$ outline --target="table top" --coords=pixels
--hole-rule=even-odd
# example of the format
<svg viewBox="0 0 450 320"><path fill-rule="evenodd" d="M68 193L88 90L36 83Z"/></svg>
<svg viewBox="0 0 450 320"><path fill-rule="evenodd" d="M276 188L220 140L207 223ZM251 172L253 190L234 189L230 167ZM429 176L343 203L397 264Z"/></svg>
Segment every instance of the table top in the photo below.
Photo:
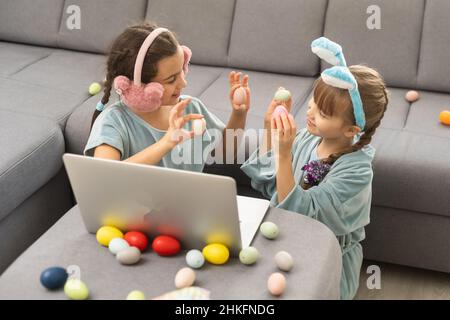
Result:
<svg viewBox="0 0 450 320"><path fill-rule="evenodd" d="M243 265L238 258L231 257L227 264L219 266L206 263L202 268L196 270L196 281L194 285L210 290L210 299L339 299L341 271L341 250L334 234L322 223L300 214L271 207L264 220L276 223L281 231L276 240L268 240L258 231L251 245L259 249L260 257L256 264L251 266ZM161 257L150 250L146 251L138 264L129 266L121 265L106 247L102 247L96 242L95 235L88 233L84 227L78 206L75 206L20 256L0 277L0 299L67 299L63 290L49 291L40 284L40 273L46 268L54 266L79 268L81 280L87 285L90 291L90 299L124 299L133 290L142 290L149 299L176 289L173 281L178 270L187 266L184 251L173 257ZM267 291L267 278L274 272L282 272L286 278L286 289L280 297L274 297ZM290 272L278 271L274 261L275 254L282 250L289 252L294 260L294 266Z"/></svg>

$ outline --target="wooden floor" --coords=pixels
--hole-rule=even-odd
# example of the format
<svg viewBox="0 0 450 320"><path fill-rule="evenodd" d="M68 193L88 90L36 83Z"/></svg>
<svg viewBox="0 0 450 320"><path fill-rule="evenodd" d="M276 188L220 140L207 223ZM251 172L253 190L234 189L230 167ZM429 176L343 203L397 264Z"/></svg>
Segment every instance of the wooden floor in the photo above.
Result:
<svg viewBox="0 0 450 320"><path fill-rule="evenodd" d="M364 261L361 274L359 290L355 298L356 300L367 299L428 299L438 300L443 299L450 300L450 274L390 264L371 261ZM371 265L379 265L381 273L381 289L368 289L366 284L368 277L372 275L367 273L367 267Z"/></svg>

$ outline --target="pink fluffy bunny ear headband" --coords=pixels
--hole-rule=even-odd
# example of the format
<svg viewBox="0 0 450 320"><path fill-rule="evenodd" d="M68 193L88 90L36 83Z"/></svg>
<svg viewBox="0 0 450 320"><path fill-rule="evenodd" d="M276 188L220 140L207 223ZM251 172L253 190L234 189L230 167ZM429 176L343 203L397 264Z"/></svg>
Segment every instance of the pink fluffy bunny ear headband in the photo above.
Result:
<svg viewBox="0 0 450 320"><path fill-rule="evenodd" d="M157 28L150 33L146 38L140 48L135 63L133 81L124 76L117 76L114 80L114 88L121 97L122 101L131 109L138 112L149 112L154 111L160 107L162 102L162 98L164 90L162 85L157 82L153 82L146 84L142 84L141 79L143 65L146 54L151 45L158 36L164 32L171 32L165 28ZM187 75L190 60L192 55L191 50L185 46L181 46L183 50L184 56L183 72ZM105 108L101 102L97 105L97 110L101 111Z"/></svg>

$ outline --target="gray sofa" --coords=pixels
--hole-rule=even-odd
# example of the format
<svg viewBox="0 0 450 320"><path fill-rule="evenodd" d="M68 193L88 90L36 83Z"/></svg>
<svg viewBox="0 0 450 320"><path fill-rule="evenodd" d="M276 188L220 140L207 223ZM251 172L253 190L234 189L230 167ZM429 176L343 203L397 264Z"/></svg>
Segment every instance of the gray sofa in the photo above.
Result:
<svg viewBox="0 0 450 320"><path fill-rule="evenodd" d="M92 113L99 96L90 97L87 88L92 81L101 82L104 76L105 53L111 40L128 24L146 19L155 21L174 30L182 42L193 49L192 64L185 93L198 97L224 121L229 117L227 74L232 69L244 70L251 76L252 104L248 120L248 128L261 128L264 112L276 88L283 86L292 90L294 99L293 113L301 127L305 122L306 102L311 93L313 81L325 66L310 51L310 42L322 34L342 44L349 64L365 63L378 69L384 76L390 91L390 101L387 113L373 141L377 151L374 163L373 200L371 220L363 246L365 258L429 269L450 272L450 128L438 123L439 112L450 107L450 2L446 0L282 0L132 0L0 0L0 151L0 273L22 252L74 204L69 184L62 165L61 157L64 152L81 153L87 140ZM232 175L238 180L241 194L251 194L247 178L234 166L212 166L207 171ZM377 5L381 10L381 29L371 30L366 26L369 5ZM403 97L408 89L420 89L421 99L412 105ZM68 29L76 14L73 5L80 7L81 29Z"/></svg>

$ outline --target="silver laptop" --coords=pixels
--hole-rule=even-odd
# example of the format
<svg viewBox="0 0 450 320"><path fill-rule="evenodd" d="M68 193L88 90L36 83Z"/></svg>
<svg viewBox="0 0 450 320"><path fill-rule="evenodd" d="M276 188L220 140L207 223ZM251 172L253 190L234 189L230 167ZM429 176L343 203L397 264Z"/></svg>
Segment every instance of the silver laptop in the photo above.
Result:
<svg viewBox="0 0 450 320"><path fill-rule="evenodd" d="M238 254L241 249L250 245L269 207L269 200L237 196L235 180L230 177L186 171L82 156L71 154L63 154L63 159L86 229L93 234L103 225L113 225L124 231L137 230L144 232L150 236L164 234L176 237L186 249L202 249L206 244L218 242L227 245L233 255Z"/></svg>

